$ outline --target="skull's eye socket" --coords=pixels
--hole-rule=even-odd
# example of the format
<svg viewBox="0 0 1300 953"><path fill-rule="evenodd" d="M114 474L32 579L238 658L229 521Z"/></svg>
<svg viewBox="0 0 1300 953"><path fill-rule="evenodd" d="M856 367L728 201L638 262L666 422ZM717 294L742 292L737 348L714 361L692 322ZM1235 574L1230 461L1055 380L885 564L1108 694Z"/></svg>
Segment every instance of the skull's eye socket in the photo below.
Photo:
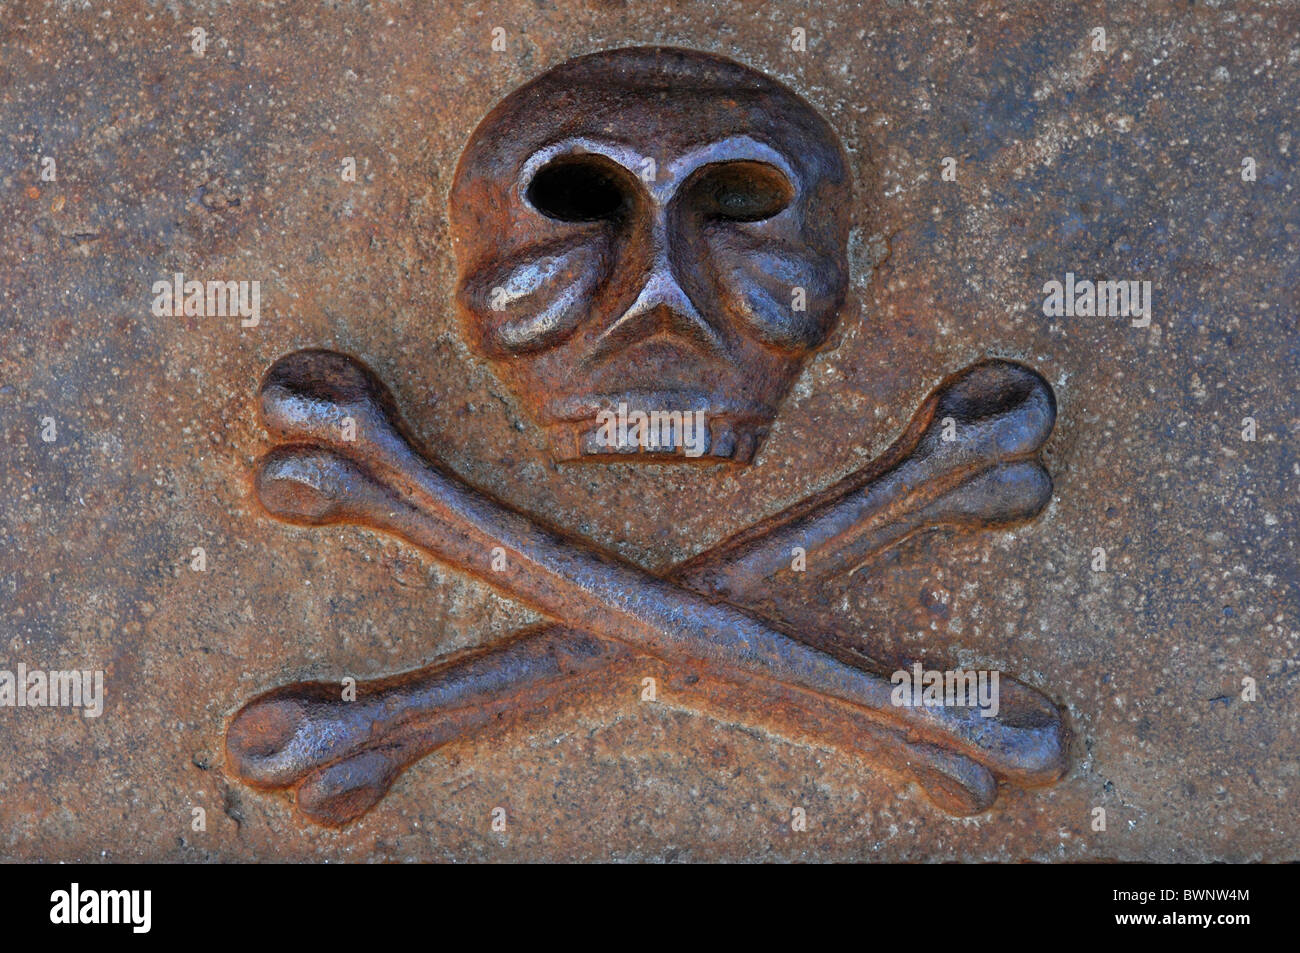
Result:
<svg viewBox="0 0 1300 953"><path fill-rule="evenodd" d="M565 222L617 221L623 217L631 205L632 195L620 167L604 157L586 155L561 157L547 164L535 174L526 191L527 202L544 215Z"/></svg>
<svg viewBox="0 0 1300 953"><path fill-rule="evenodd" d="M766 162L738 160L706 166L697 173L690 189L698 208L709 218L722 221L755 222L773 217L789 206L794 196L793 186L780 170Z"/></svg>

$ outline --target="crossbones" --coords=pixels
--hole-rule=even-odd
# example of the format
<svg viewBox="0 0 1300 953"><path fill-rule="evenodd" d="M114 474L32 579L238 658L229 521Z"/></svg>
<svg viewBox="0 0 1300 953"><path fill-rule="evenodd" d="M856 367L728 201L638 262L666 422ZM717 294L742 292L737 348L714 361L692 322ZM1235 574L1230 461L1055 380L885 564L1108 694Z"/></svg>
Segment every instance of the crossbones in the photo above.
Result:
<svg viewBox="0 0 1300 953"><path fill-rule="evenodd" d="M401 772L426 754L476 729L543 711L578 680L646 654L668 661L680 675L673 686L722 715L739 710L787 735L824 740L917 782L940 808L956 816L983 812L994 802L998 780L1027 787L1051 783L1066 770L1068 731L1057 708L1040 693L1007 677L1001 680L1001 712L990 719L971 708L892 705L889 681L865 657L831 647L815 633L794 632L754 612L764 590L789 571L792 546L804 547L809 581L842 574L917 531L937 526L1002 527L1034 517L1050 499L1051 481L1037 454L1055 422L1051 387L1026 367L1003 361L980 362L946 379L924 402L901 437L879 458L836 484L659 577L536 521L476 490L416 449L387 389L357 360L334 352L311 349L287 355L272 366L260 389L260 411L267 429L279 443L258 463L254 491L275 518L302 525L352 523L397 536L556 621L484 649L399 676L359 684L355 701L343 701L335 683L307 682L279 687L248 702L227 730L227 755L234 774L257 788L296 788L298 810L314 822L339 827L377 805ZM490 553L500 546L510 571L491 572ZM941 431L949 417L956 429L951 441ZM342 437L350 419L356 439Z"/></svg>

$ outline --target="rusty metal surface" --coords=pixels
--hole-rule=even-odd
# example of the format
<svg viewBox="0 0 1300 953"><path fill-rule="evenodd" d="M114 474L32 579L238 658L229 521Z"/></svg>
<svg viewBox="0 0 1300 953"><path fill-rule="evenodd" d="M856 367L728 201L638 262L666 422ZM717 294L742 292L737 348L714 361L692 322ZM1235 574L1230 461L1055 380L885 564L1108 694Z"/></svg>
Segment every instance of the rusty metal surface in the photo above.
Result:
<svg viewBox="0 0 1300 953"><path fill-rule="evenodd" d="M675 10L511 4L483 13L383 5L280 6L8 5L0 13L0 248L0 423L0 668L103 669L104 714L0 707L0 856L27 859L1297 859L1295 770L1297 251L1293 114L1300 66L1293 6L890 4L867 8L706 3ZM1058 705L1071 734L1067 774L1046 788L1003 784L991 809L963 819L942 812L856 717L718 678L706 667L607 647L616 627L593 602L558 665L600 661L500 730L474 732L413 763L368 815L335 831L304 821L290 797L245 786L225 735L241 705L279 685L354 677L365 687L457 652L462 663L514 648L527 669L542 613L380 531L346 524L290 527L264 510L251 476L273 445L258 414L257 386L276 359L306 347L355 354L384 382L418 442L486 495L687 589L752 579L692 573L719 544L860 472L906 431L915 410L950 374L991 356L1034 368L1055 392L1058 420L1042 454L1054 491L1041 515L1010 530L947 529L907 537L854 573L727 590L754 618L892 668L907 661L999 668ZM512 91L573 56L634 44L667 44L727 56L778 80L820 113L843 146L852 182L847 304L826 345L803 367L748 467L557 463L530 401L461 327L450 201L457 162L479 123ZM1044 285L1067 275L1152 281L1151 321L1044 313ZM156 281L260 280L261 318L153 313ZM318 780L323 796L388 771L387 754ZM444 723L425 720L390 751L422 751ZM205 55L193 52L193 27L206 29Z"/></svg>

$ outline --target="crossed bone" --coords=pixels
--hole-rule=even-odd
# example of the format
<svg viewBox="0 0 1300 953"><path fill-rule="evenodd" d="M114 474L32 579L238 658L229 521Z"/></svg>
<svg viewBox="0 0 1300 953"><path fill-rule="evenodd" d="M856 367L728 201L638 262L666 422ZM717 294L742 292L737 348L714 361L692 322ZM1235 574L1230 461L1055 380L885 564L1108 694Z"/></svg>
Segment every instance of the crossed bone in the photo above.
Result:
<svg viewBox="0 0 1300 953"><path fill-rule="evenodd" d="M983 361L945 380L924 402L901 437L885 453L855 474L659 577L537 522L474 489L415 449L386 388L358 361L336 352L310 350L290 354L273 364L261 387L261 413L268 431L281 442L258 465L254 487L265 508L279 519L305 525L352 523L391 533L559 621L404 675L359 684L355 701L344 701L335 683L307 682L282 686L253 699L236 714L227 731L227 754L234 774L255 787L296 788L298 810L314 822L339 827L377 804L403 770L430 752L487 724L501 725L550 710L579 684L647 653L673 663L671 686L708 711L841 747L917 782L941 809L962 816L986 810L996 799L998 779L1026 787L1050 783L1065 771L1068 732L1055 705L1034 690L1003 676L999 715L987 719L976 708L895 706L889 682L866 657L830 645L816 633L793 632L753 612L773 583L790 572L792 548L804 547L809 582L846 572L917 531L942 525L997 527L1032 518L1050 498L1051 481L1036 455L1055 421L1052 391L1035 372L1005 361ZM505 550L507 570L493 572L490 553ZM356 439L343 439L350 418ZM941 433L949 417L956 434Z"/></svg>

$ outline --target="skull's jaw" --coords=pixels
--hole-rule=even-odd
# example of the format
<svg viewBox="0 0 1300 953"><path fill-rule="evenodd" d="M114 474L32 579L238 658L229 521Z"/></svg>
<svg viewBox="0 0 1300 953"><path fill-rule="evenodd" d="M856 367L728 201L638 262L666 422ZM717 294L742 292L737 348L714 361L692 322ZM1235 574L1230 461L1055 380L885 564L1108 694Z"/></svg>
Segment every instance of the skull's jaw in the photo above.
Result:
<svg viewBox="0 0 1300 953"><path fill-rule="evenodd" d="M552 402L543 423L554 461L604 463L615 462L723 464L749 465L768 432L774 409L736 401L718 400L709 395L677 391L669 392L632 391L624 393L562 399Z"/></svg>

